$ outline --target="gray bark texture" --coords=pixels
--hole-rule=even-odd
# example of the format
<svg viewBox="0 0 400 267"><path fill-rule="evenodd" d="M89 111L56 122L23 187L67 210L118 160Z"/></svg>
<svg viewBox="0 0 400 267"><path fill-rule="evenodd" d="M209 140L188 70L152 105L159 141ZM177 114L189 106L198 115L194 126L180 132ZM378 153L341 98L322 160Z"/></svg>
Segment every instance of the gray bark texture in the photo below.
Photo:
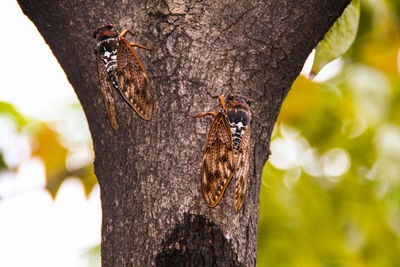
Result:
<svg viewBox="0 0 400 267"><path fill-rule="evenodd" d="M145 1L141 0L102 1L52 0L18 0L23 11L35 24L56 57L74 88L85 112L93 140L95 155L95 170L101 190L102 213L102 266L256 266L259 195L263 167L269 155L270 136L284 99L308 56L351 0L267 0L263 1L211 0L198 1L180 0ZM238 92L252 99L252 149L248 193L242 211L236 215L233 208L234 178L217 208L208 208L202 199L200 183L201 164L206 138L212 119L208 117L192 119L193 114L219 109L219 102L208 95L213 73L216 74L214 92L225 96L229 93ZM108 120L99 86L92 33L98 26L112 22L119 30L130 29L136 36L127 36L128 40L150 47L152 51L136 49L151 83L155 101L155 113L150 121L143 121L118 93L114 92L119 130L114 132Z"/></svg>

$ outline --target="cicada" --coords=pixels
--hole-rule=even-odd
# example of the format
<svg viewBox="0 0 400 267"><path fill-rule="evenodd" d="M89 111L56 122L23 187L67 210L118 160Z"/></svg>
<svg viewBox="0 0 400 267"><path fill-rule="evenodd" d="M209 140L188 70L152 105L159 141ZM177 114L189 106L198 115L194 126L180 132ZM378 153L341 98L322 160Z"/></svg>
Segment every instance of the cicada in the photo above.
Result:
<svg viewBox="0 0 400 267"><path fill-rule="evenodd" d="M153 114L154 106L153 98L150 84L145 71L132 46L150 50L150 48L134 43L130 43L124 38L127 33L134 34L128 30L124 30L120 35L111 23L100 27L94 32L94 37L97 41L95 48L100 87L104 100L109 120L114 130L118 128L115 112L115 107L113 95L113 88L117 89L129 105L137 112L139 116L145 120L149 120Z"/></svg>
<svg viewBox="0 0 400 267"><path fill-rule="evenodd" d="M209 112L193 116L193 117L200 117L208 115L214 116L214 120L208 134L202 161L201 182L202 194L206 204L210 207L214 207L218 204L233 176L237 177L234 192L234 208L236 212L240 212L246 196L250 163L251 145L251 127L252 114L249 107L250 102L246 97L239 94L230 94L227 98L226 103L223 97L219 95L213 96L213 98L218 98L222 109L221 113Z"/></svg>

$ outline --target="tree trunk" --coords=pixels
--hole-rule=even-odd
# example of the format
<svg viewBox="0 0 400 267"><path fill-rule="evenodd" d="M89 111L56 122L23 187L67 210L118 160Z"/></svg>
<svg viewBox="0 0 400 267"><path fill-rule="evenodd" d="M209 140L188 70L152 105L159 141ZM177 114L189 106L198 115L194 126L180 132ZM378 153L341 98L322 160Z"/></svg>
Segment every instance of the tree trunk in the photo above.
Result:
<svg viewBox="0 0 400 267"><path fill-rule="evenodd" d="M23 12L33 21L58 60L75 90L86 114L93 140L95 155L95 172L100 185L103 216L102 220L102 266L256 266L257 228L260 184L263 167L269 155L270 136L282 103L292 83L298 75L307 56L339 16L350 1L343 0L223 1L160 0L156 1L124 0L120 1L18 0ZM236 214L233 208L233 182L229 186L217 208L208 208L202 198L200 180L202 156L211 119L206 117L193 119L191 115L220 108L218 101L208 96L213 73L216 74L214 92L225 96L229 93L238 92L252 99L252 148L248 192L242 211ZM115 133L108 121L99 86L94 51L95 41L92 36L93 30L105 23L112 23L120 30L129 29L136 34L126 39L152 48L152 52L136 49L151 83L155 102L155 113L150 121L143 121L115 90L114 95L119 128Z"/></svg>

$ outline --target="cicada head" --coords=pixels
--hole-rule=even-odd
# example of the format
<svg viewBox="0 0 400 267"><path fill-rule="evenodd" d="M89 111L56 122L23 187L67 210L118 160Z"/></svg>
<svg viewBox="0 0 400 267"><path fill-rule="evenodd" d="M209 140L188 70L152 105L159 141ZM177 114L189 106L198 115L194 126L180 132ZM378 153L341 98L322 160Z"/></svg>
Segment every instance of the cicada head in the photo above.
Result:
<svg viewBox="0 0 400 267"><path fill-rule="evenodd" d="M245 96L236 93L234 94L229 94L226 101L226 108L231 109L231 108L236 109L242 109L249 110L250 102L250 100Z"/></svg>
<svg viewBox="0 0 400 267"><path fill-rule="evenodd" d="M116 38L118 37L118 33L114 26L111 24L105 24L107 25L103 25L96 29L93 34L93 37L96 38L97 42L111 38Z"/></svg>

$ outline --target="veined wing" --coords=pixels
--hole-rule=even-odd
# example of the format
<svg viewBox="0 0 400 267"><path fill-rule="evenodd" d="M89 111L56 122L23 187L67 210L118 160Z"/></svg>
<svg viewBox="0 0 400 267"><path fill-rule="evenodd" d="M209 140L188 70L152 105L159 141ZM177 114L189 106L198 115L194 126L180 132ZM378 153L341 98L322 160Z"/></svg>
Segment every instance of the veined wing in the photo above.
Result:
<svg viewBox="0 0 400 267"><path fill-rule="evenodd" d="M235 158L234 154L231 131L225 113L221 112L215 118L209 132L203 157L203 162L201 180L203 197L208 206L215 207L221 199L233 175Z"/></svg>
<svg viewBox="0 0 400 267"><path fill-rule="evenodd" d="M119 90L124 98L138 114L141 117L146 120L150 119L153 113L154 105L152 93L149 81L143 67L140 62L135 52L125 38L119 38L118 43L117 62L118 82L120 87Z"/></svg>
<svg viewBox="0 0 400 267"><path fill-rule="evenodd" d="M234 207L236 212L240 211L244 202L246 196L248 180L249 170L250 165L251 143L251 125L249 124L244 134L243 134L239 149L236 158L235 169L235 173L236 181L234 195Z"/></svg>

